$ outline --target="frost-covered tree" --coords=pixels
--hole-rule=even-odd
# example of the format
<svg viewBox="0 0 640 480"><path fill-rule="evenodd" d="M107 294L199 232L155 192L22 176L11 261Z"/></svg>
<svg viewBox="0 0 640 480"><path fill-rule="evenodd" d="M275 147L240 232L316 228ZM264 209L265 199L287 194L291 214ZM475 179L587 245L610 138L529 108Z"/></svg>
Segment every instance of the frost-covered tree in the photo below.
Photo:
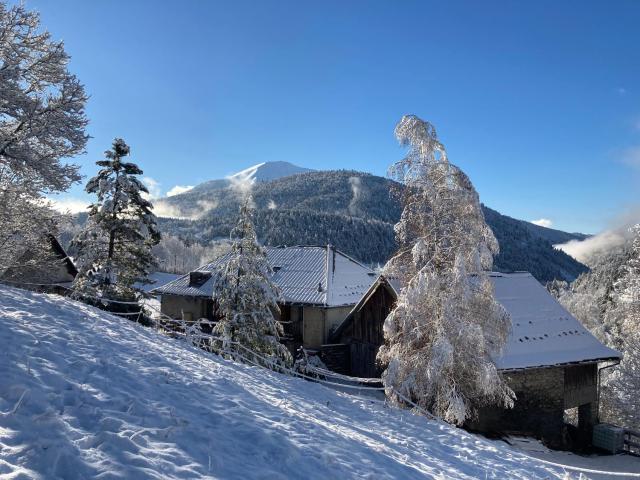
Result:
<svg viewBox="0 0 640 480"><path fill-rule="evenodd" d="M384 323L385 345L379 350L378 361L386 367L382 377L389 396L397 400L405 396L449 422L460 424L473 415L479 406L490 404L513 405L513 393L504 383L493 360L500 352L510 331L510 317L493 296L493 288L486 271L491 269L493 256L498 250L497 240L485 222L477 194L468 177L457 167L450 163L432 125L414 116L404 116L396 127L395 133L401 144L409 146L409 154L390 168L390 175L405 186L402 195L404 209L395 229L399 250L385 266L385 274L398 279L402 287L395 307Z"/></svg>
<svg viewBox="0 0 640 480"><path fill-rule="evenodd" d="M160 239L151 203L141 195L148 192L143 183L136 177L144 172L134 163L124 162L123 158L129 155L129 148L122 139L115 139L111 150L105 152L106 159L96 162L101 168L97 175L89 180L85 189L88 193L97 195L97 199L91 206L85 227L73 241L78 252L78 264L79 274L74 284L74 288L78 294L95 295L111 299L134 300L140 291L137 285L146 283L148 274L156 262L151 249Z"/></svg>
<svg viewBox="0 0 640 480"><path fill-rule="evenodd" d="M640 395L640 329L633 329L627 334L622 342L623 359L605 380L603 399L603 413L608 421L640 431L640 403L638 399Z"/></svg>
<svg viewBox="0 0 640 480"><path fill-rule="evenodd" d="M576 289L566 281L555 280L546 284L547 290L575 317L593 334L603 343L608 343L609 341L606 329L602 319L604 310L603 293L603 289L599 286L592 290Z"/></svg>
<svg viewBox="0 0 640 480"><path fill-rule="evenodd" d="M640 408L638 400L640 393L640 223L631 228L633 235L633 242L627 259L619 269L619 276L614 284L609 304L604 315L604 322L610 337L610 344L622 352L623 358L619 366L606 376L604 382L607 395L604 397L603 406L604 413L608 420L616 422L628 427L640 429Z"/></svg>
<svg viewBox="0 0 640 480"><path fill-rule="evenodd" d="M231 245L228 240L216 240L204 245L189 239L185 239L169 234L163 232L162 238L159 244L155 246L153 251L158 261L158 265L161 270L166 272L183 274L187 272L195 270L200 266L206 263L210 262L228 252Z"/></svg>
<svg viewBox="0 0 640 480"><path fill-rule="evenodd" d="M557 285L550 286L552 291L563 305L587 328L605 344L620 351L624 355L620 366L603 371L600 416L602 420L630 427L640 428L640 413L637 400L640 390L640 225L632 228L632 238L623 245L617 245L592 257L590 263L591 271L578 277L567 289Z"/></svg>
<svg viewBox="0 0 640 480"><path fill-rule="evenodd" d="M631 228L633 235L632 245L627 259L619 269L619 275L614 284L610 304L607 309L604 320L613 337L613 345L621 346L626 336L640 329L640 223Z"/></svg>
<svg viewBox="0 0 640 480"><path fill-rule="evenodd" d="M80 179L77 166L65 163L63 159L79 154L84 150L88 138L85 132L87 121L84 110L87 97L81 84L67 69L69 58L61 42L53 42L48 32L40 30L38 13L28 11L21 5L8 8L5 3L0 4L0 270L15 266L15 261L25 249L35 252L43 251L43 226L53 216L43 201L46 194L63 191Z"/></svg>
<svg viewBox="0 0 640 480"><path fill-rule="evenodd" d="M250 360L273 368L279 365L290 365L292 361L291 354L279 340L284 331L275 316L279 311L278 302L280 295L278 287L272 280L272 270L267 260L266 252L257 240L252 219L251 202L247 199L241 207L238 223L232 232L233 244L228 259L220 268L215 277L214 300L217 304L220 319L213 328L213 333L221 339L215 342L214 349L218 351L239 353ZM250 351L266 358L267 363L249 352ZM236 342L249 350L237 348Z"/></svg>

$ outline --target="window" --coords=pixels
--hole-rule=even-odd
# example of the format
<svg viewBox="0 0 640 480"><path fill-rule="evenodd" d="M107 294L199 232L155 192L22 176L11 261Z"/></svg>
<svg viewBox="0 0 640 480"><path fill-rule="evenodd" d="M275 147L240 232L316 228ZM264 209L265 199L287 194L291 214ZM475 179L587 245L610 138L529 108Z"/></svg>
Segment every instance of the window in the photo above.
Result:
<svg viewBox="0 0 640 480"><path fill-rule="evenodd" d="M193 271L189 273L189 286L192 287L199 288L211 278L211 272Z"/></svg>

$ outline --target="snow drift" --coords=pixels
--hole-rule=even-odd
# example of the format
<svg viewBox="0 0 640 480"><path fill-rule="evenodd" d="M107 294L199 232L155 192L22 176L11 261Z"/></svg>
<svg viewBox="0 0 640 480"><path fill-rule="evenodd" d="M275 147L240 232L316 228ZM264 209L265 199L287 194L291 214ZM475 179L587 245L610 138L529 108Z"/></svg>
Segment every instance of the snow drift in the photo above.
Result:
<svg viewBox="0 0 640 480"><path fill-rule="evenodd" d="M227 479L266 478L386 478L525 479L564 478L559 469L544 465L505 446L410 413L330 389L325 386L220 359L149 329L63 297L36 294L0 285L0 475L9 478L223 478Z"/></svg>

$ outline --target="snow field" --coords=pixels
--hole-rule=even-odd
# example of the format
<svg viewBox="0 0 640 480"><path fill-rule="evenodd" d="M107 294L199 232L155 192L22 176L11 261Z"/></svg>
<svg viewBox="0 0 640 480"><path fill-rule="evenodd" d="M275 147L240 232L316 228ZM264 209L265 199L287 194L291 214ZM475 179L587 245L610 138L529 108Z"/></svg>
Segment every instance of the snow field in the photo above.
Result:
<svg viewBox="0 0 640 480"><path fill-rule="evenodd" d="M300 379L220 359L149 329L69 299L0 286L0 478L106 479L119 478L218 478L231 479L340 478L537 479L566 478L561 470L525 456L499 442L491 442L458 429Z"/></svg>

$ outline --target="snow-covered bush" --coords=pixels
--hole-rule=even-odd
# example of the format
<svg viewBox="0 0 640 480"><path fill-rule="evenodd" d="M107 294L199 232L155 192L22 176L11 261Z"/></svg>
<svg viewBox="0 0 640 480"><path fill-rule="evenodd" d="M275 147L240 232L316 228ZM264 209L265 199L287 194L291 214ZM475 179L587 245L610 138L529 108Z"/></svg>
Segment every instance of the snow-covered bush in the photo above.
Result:
<svg viewBox="0 0 640 480"><path fill-rule="evenodd" d="M319 378L323 377L317 373L316 369L329 370L322 360L319 355L310 352L303 347L300 347L293 367L293 369L305 375Z"/></svg>
<svg viewBox="0 0 640 480"><path fill-rule="evenodd" d="M460 424L473 415L478 406L489 404L512 406L514 393L506 386L496 368L493 359L501 350L510 332L510 319L506 311L494 298L492 285L485 272L491 269L493 256L498 250L497 241L485 222L478 196L469 179L460 169L450 163L432 125L414 116L404 116L395 129L400 143L411 147L407 156L389 169L392 177L405 185L403 192L404 209L400 221L395 228L399 250L385 266L385 275L398 279L402 287L396 306L387 318L384 325L385 345L379 350L378 361L386 367L382 378L388 394L394 399L405 396L450 422Z"/></svg>
<svg viewBox="0 0 640 480"><path fill-rule="evenodd" d="M275 368L279 365L290 365L292 361L290 351L279 341L284 329L275 316L279 311L278 302L280 295L278 287L272 280L272 270L268 262L264 248L258 243L253 224L249 199L241 207L238 222L232 233L233 243L230 256L215 275L213 298L218 307L217 312L221 317L213 329L213 334L222 339L214 343L215 349L225 354L245 357L252 362Z"/></svg>

